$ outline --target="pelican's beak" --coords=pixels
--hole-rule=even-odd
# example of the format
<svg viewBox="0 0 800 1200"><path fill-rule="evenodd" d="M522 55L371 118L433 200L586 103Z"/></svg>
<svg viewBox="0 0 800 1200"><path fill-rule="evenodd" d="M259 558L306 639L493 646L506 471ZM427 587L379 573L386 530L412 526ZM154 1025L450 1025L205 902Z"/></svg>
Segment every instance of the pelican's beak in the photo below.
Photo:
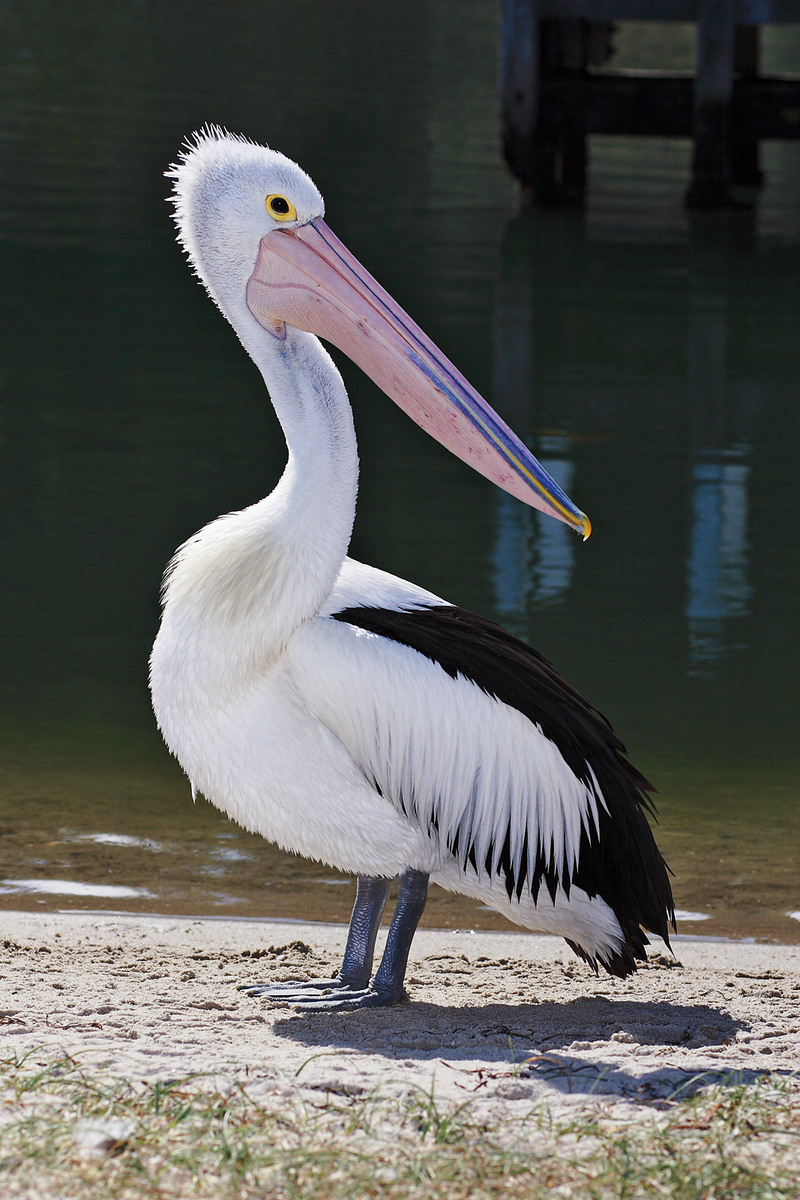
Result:
<svg viewBox="0 0 800 1200"><path fill-rule="evenodd" d="M434 344L358 262L321 219L294 229L272 231L262 239L256 265L247 285L247 306L262 326L278 337L285 336L285 323L324 338L346 353L385 393L434 438L483 475L519 499L566 523L587 538L592 526L519 439Z"/></svg>

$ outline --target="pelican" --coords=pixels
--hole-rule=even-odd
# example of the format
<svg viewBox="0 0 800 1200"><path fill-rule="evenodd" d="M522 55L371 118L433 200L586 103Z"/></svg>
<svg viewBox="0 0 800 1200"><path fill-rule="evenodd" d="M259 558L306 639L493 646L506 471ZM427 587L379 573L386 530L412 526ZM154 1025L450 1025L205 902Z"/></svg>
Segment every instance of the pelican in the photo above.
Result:
<svg viewBox="0 0 800 1200"><path fill-rule="evenodd" d="M358 456L351 408L341 376L318 338L338 346L435 439L509 493L588 536L591 524L487 403L331 232L317 186L291 159L213 126L192 136L170 172L178 237L192 266L262 374L288 444L288 463L272 494L249 507L214 520L179 547L164 574L162 619L149 664L152 698L159 729L193 787L242 826L285 848L357 876L356 896L340 971L335 979L242 984L247 992L307 1009L359 1009L404 1001L407 958L431 882L489 905L526 929L561 935L590 966L624 978L646 956L647 930L666 940L674 912L668 872L647 821L650 785L633 766L609 724L539 654L494 624L416 585L347 557L356 507ZM376 936L393 878L398 894L380 965L372 975Z"/></svg>

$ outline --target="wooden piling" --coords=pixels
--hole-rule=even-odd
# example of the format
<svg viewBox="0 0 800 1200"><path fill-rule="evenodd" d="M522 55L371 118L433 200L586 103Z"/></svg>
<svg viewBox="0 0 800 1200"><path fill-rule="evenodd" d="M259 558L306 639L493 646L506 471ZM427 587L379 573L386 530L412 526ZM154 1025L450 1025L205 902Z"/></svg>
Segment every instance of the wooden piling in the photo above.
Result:
<svg viewBox="0 0 800 1200"><path fill-rule="evenodd" d="M694 85L694 148L692 160L692 179L686 197L687 206L694 208L717 208L729 206L731 202L731 175L729 162L730 116L733 82L736 0L697 0L697 62Z"/></svg>
<svg viewBox="0 0 800 1200"><path fill-rule="evenodd" d="M524 194L532 190L536 170L536 144L535 133L538 108L539 80L539 24L535 0L504 0L502 16L501 69L501 95L503 152L512 174L517 179Z"/></svg>
<svg viewBox="0 0 800 1200"><path fill-rule="evenodd" d="M800 80L759 75L760 25L800 22L800 0L503 0L501 67L504 153L512 173L519 182L523 202L555 203L579 199L585 189L588 138L593 134L693 137L692 180L685 199L691 208L731 207L733 185L757 186L760 181L759 142L767 138L800 140ZM697 65L694 78L666 72L601 70L610 56L610 31L615 20L697 21Z"/></svg>
<svg viewBox="0 0 800 1200"><path fill-rule="evenodd" d="M758 138L743 129L741 120L737 120L734 105L734 118L730 138L730 165L733 186L758 187L763 181L763 174L761 170ZM758 25L736 26L735 32L733 69L741 90L757 82L759 77L761 29Z"/></svg>

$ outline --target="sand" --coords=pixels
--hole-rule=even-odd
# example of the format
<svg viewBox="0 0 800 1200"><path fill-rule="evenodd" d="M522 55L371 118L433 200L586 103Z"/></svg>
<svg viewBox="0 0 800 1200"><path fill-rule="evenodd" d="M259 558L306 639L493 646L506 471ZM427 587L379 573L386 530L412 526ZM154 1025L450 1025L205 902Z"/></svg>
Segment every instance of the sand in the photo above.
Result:
<svg viewBox="0 0 800 1200"><path fill-rule="evenodd" d="M558 939L527 934L420 931L415 939L407 979L412 1001L392 1009L306 1015L237 992L238 983L329 974L339 962L346 930L340 926L128 916L113 914L4 912L0 914L0 1044L4 1054L48 1047L132 1079L176 1078L199 1072L234 1080L260 1081L285 1093L351 1095L433 1089L441 1101L472 1099L479 1105L514 1113L521 1103L547 1103L558 1115L579 1102L645 1107L677 1093L689 1096L703 1083L757 1080L764 1073L793 1074L800 1065L800 947L678 939L674 959L663 950L628 981L596 976Z"/></svg>

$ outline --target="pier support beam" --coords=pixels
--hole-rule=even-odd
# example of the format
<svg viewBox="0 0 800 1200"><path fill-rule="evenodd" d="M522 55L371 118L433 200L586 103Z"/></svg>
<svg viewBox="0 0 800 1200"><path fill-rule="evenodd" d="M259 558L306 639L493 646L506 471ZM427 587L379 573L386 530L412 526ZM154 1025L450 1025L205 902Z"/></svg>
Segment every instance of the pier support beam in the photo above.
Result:
<svg viewBox="0 0 800 1200"><path fill-rule="evenodd" d="M543 0L504 0L501 51L502 129L504 155L513 175L519 181L523 203L557 204L581 199L586 187L587 159L587 135L580 109L564 112L558 124L549 119L540 104L543 86L555 81L577 82L586 78L588 65L604 62L609 53L609 24L575 17L542 17Z"/></svg>
<svg viewBox="0 0 800 1200"><path fill-rule="evenodd" d="M692 179L685 199L689 207L703 209L727 207L731 204L731 186L730 155L731 135L730 115L733 85L736 0L697 0L697 61L694 84L694 148L692 160Z"/></svg>
<svg viewBox="0 0 800 1200"><path fill-rule="evenodd" d="M741 129L742 121L737 122L734 116L730 145L730 164L733 186L758 187L763 183L763 173L761 169L758 138ZM751 85L759 79L761 29L758 25L736 26L734 48L734 73L742 86Z"/></svg>
<svg viewBox="0 0 800 1200"><path fill-rule="evenodd" d="M501 69L504 154L511 171L519 183L522 202L550 204L579 200L585 191L588 138L593 134L693 138L692 176L685 200L689 208L710 209L734 207L733 186L757 187L761 180L759 142L765 139L800 140L800 81L782 76L764 77L759 72L760 23L800 23L800 0L503 0ZM697 59L694 77L669 72L604 69L612 53L613 20L697 21Z"/></svg>
<svg viewBox="0 0 800 1200"><path fill-rule="evenodd" d="M502 17L501 74L502 139L504 156L513 176L517 179L524 194L532 192L536 168L536 124L538 109L540 71L539 66L539 24L535 0L504 0Z"/></svg>

